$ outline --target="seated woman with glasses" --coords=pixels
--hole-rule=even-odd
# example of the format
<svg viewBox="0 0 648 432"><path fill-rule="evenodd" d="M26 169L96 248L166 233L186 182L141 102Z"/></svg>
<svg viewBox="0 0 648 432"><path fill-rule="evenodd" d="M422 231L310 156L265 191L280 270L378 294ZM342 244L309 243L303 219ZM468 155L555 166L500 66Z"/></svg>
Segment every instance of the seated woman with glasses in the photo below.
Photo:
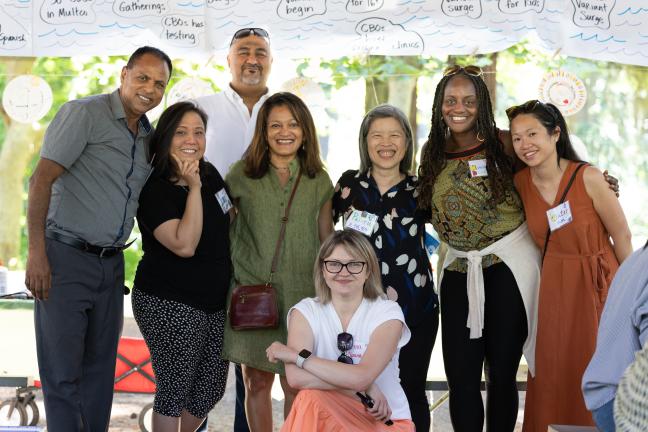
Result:
<svg viewBox="0 0 648 432"><path fill-rule="evenodd" d="M362 234L353 230L336 231L321 245L314 269L316 298L306 298L289 310L288 317L288 343L273 342L266 350L270 362L282 361L285 365L287 380L291 387L300 389L282 431L314 432L319 431L414 431L406 396L399 382L398 356L400 348L409 341L410 333L398 304L384 297L378 263L373 247Z"/></svg>
<svg viewBox="0 0 648 432"><path fill-rule="evenodd" d="M586 408L581 389L582 376L595 350L597 330L611 281L619 266L632 252L631 234L619 200L609 188L600 170L581 161L572 147L564 117L555 105L534 100L507 109L514 149L519 159L528 166L515 174L515 185L522 199L529 229L536 244L544 251L538 307L538 323L534 377L529 377L524 417L524 431L546 431L549 424L594 425L591 414Z"/></svg>

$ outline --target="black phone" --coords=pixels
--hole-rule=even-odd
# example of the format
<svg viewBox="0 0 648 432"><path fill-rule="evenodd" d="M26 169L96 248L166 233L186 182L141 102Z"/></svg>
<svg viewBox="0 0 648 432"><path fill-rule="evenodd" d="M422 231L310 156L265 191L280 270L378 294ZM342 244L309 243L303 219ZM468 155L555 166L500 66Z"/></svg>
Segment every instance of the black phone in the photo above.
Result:
<svg viewBox="0 0 648 432"><path fill-rule="evenodd" d="M374 406L374 401L369 395L361 393L362 392L356 392L356 394L360 399L362 403L362 404L368 408L373 408ZM393 425L393 421L391 419L387 419L389 420L385 421L385 425L389 426Z"/></svg>
<svg viewBox="0 0 648 432"><path fill-rule="evenodd" d="M367 407L368 408L373 408L374 404L374 402L372 398L371 397L360 392L356 392L356 394L360 399L363 405Z"/></svg>

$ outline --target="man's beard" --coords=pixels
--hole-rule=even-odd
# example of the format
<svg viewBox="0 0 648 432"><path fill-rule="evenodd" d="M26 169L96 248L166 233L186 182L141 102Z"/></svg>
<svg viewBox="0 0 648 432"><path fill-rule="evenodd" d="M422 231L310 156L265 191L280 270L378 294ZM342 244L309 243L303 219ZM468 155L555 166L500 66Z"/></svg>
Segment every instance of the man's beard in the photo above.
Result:
<svg viewBox="0 0 648 432"><path fill-rule="evenodd" d="M260 84L262 80L262 76L263 68L261 67L249 68L251 67L245 67L242 71L241 79L244 84L248 85L252 85L252 86ZM253 75L246 74L246 71L250 71L253 69L257 72Z"/></svg>

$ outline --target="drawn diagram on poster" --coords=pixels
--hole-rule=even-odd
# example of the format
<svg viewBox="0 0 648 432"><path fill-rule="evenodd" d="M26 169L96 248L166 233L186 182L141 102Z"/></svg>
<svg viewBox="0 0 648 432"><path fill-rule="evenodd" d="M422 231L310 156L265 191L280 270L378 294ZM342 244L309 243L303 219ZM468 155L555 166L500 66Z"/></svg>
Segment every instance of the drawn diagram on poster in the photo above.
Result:
<svg viewBox="0 0 648 432"><path fill-rule="evenodd" d="M2 104L5 111L11 119L21 123L31 123L39 120L47 114L52 105L53 96L51 88L47 82L39 76L31 75L20 75L10 81L5 88L2 97Z"/></svg>
<svg viewBox="0 0 648 432"><path fill-rule="evenodd" d="M630 0L290 0L4 0L0 5L0 56L64 56L86 54L127 55L143 44L157 46L178 58L225 56L233 33L241 28L260 27L269 31L273 53L283 58L334 57L359 54L444 56L496 52L534 35L546 49L568 55L648 66L648 9Z"/></svg>
<svg viewBox="0 0 648 432"><path fill-rule="evenodd" d="M210 83L196 77L190 77L188 78L184 78L176 83L168 92L167 100L167 104L170 105L180 101L191 100L204 96L210 95L214 93L214 91Z"/></svg>
<svg viewBox="0 0 648 432"><path fill-rule="evenodd" d="M544 76L539 87L540 99L545 102L549 102L559 108L563 115L568 116L573 115L580 111L585 105L587 98L587 92L584 84L582 80L572 73L564 70L548 71Z"/></svg>

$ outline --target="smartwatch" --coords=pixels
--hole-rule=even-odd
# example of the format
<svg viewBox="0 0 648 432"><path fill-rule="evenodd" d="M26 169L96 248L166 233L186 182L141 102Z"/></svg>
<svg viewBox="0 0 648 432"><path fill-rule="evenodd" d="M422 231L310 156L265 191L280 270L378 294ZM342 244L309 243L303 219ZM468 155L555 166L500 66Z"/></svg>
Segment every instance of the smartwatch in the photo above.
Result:
<svg viewBox="0 0 648 432"><path fill-rule="evenodd" d="M311 352L305 349L304 349L299 352L295 363L297 367L302 368L305 361L310 357L311 353Z"/></svg>

